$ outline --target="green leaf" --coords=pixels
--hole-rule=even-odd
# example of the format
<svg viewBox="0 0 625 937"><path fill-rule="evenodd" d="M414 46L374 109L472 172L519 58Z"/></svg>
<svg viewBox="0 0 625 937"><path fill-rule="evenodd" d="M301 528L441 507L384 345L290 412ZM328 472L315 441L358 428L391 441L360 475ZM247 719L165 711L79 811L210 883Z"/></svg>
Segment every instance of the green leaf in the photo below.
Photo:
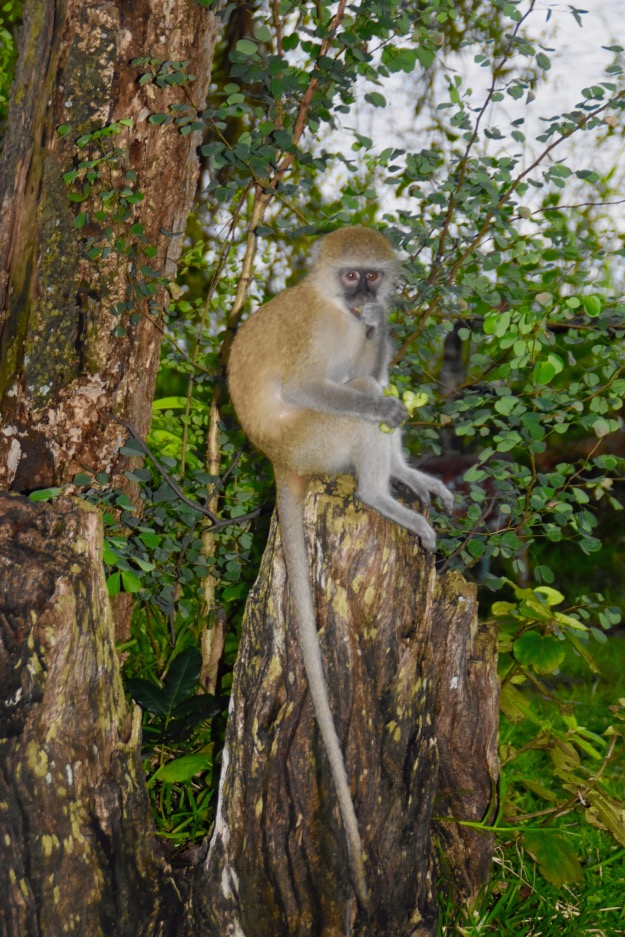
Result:
<svg viewBox="0 0 625 937"><path fill-rule="evenodd" d="M591 806L585 812L586 819L595 827L609 831L619 844L625 847L625 806L622 800L614 798L594 787L588 791L587 796Z"/></svg>
<svg viewBox="0 0 625 937"><path fill-rule="evenodd" d="M126 442L120 450L120 453L131 457L142 456L145 454L139 441L131 437Z"/></svg>
<svg viewBox="0 0 625 937"><path fill-rule="evenodd" d="M539 67L544 70L548 70L551 68L551 64L550 60L548 56L541 52L536 56L536 61Z"/></svg>
<svg viewBox="0 0 625 937"><path fill-rule="evenodd" d="M377 92L371 92L365 95L365 100L371 104L375 107L383 108L387 105L386 98L381 93Z"/></svg>
<svg viewBox="0 0 625 937"><path fill-rule="evenodd" d="M131 571L124 571L121 573L123 588L126 593L134 593L139 591L142 587L140 578L136 574Z"/></svg>
<svg viewBox="0 0 625 937"><path fill-rule="evenodd" d="M435 58L435 54L433 50L425 47L419 47L416 52L416 57L421 65L425 68L429 68L432 64Z"/></svg>
<svg viewBox="0 0 625 937"><path fill-rule="evenodd" d="M118 565L117 564L118 557L116 553L109 545L105 543L103 550L103 562L110 566Z"/></svg>
<svg viewBox="0 0 625 937"><path fill-rule="evenodd" d="M192 717L196 721L203 721L212 718L223 711L227 706L227 700L221 699L209 694L201 694L190 697L182 702L174 709L173 714L177 719L182 718L188 719Z"/></svg>
<svg viewBox="0 0 625 937"><path fill-rule="evenodd" d="M532 830L524 833L522 839L525 847L538 863L542 874L546 880L557 886L579 882L583 877L582 868L576 851L571 842L570 838L555 830Z"/></svg>
<svg viewBox="0 0 625 937"><path fill-rule="evenodd" d="M577 639L577 637L569 632L565 632L566 638L572 645L580 656L585 662L591 671L596 674L602 673L596 662L583 643Z"/></svg>
<svg viewBox="0 0 625 937"><path fill-rule="evenodd" d="M561 612L556 612L555 617L558 622L579 631L588 631L587 626L582 623L573 617Z"/></svg>
<svg viewBox="0 0 625 937"><path fill-rule="evenodd" d="M542 636L537 631L528 631L515 641L513 647L515 657L523 665L530 666L538 673L544 674L551 673L557 669L565 657L565 647L563 643L551 635Z"/></svg>
<svg viewBox="0 0 625 937"><path fill-rule="evenodd" d="M534 589L534 591L545 596L547 603L550 607L559 604L564 601L565 596L556 589L546 586L539 586Z"/></svg>
<svg viewBox="0 0 625 937"><path fill-rule="evenodd" d="M163 410L181 408L186 407L187 402L187 398L183 396L169 396L171 397L160 398L152 402L152 410Z"/></svg>
<svg viewBox="0 0 625 937"><path fill-rule="evenodd" d="M593 430L598 437L601 438L609 434L611 430L611 427L609 421L601 417L594 421L593 426Z"/></svg>
<svg viewBox="0 0 625 937"><path fill-rule="evenodd" d="M465 471L464 476L464 480L468 482L480 482L487 478L487 472L478 465L474 465Z"/></svg>
<svg viewBox="0 0 625 937"><path fill-rule="evenodd" d="M121 591L121 572L115 572L108 577L106 582L108 595L111 597L118 595Z"/></svg>
<svg viewBox="0 0 625 937"><path fill-rule="evenodd" d="M211 756L207 754L193 754L183 756L172 761L158 769L148 782L148 786L154 784L156 780L166 783L174 783L186 781L210 767L212 763Z"/></svg>
<svg viewBox="0 0 625 937"><path fill-rule="evenodd" d="M511 431L502 436L497 443L497 452L507 452L514 448L522 443L521 435L515 431Z"/></svg>
<svg viewBox="0 0 625 937"><path fill-rule="evenodd" d="M560 777L570 776L570 773L575 771L580 766L580 757L578 752L574 745L567 741L561 739L555 738L549 752L551 758L553 763L555 773Z"/></svg>
<svg viewBox="0 0 625 937"><path fill-rule="evenodd" d="M257 43L250 39L241 39L236 44L236 51L245 56L252 56L257 54L258 50Z"/></svg>
<svg viewBox="0 0 625 937"><path fill-rule="evenodd" d="M151 571L155 569L154 563L145 560L137 556L133 556L132 559L134 563L139 566L140 569L147 572Z"/></svg>
<svg viewBox="0 0 625 937"><path fill-rule="evenodd" d="M31 492L28 499L34 502L44 501L48 501L59 496L63 489L60 487L51 487Z"/></svg>
<svg viewBox="0 0 625 937"><path fill-rule="evenodd" d="M181 701L187 699L198 686L201 666L201 654L195 647L188 647L177 656L172 663L164 683L165 689L170 711L174 709Z"/></svg>
<svg viewBox="0 0 625 937"><path fill-rule="evenodd" d="M590 295L582 298L582 303L586 313L590 317L596 317L600 315L602 307L601 298L597 295Z"/></svg>
<svg viewBox="0 0 625 937"><path fill-rule="evenodd" d="M507 416L512 412L515 407L518 399L512 395L508 395L497 399L494 405L495 410L501 414Z"/></svg>
<svg viewBox="0 0 625 937"><path fill-rule="evenodd" d="M491 608L491 614L497 617L501 617L506 616L517 609L517 604L503 601L496 601Z"/></svg>
<svg viewBox="0 0 625 937"><path fill-rule="evenodd" d="M549 384L558 373L562 372L564 367L564 363L560 356L552 353L550 353L545 360L539 362L535 365L534 372L534 379L536 383L543 384Z"/></svg>
<svg viewBox="0 0 625 937"><path fill-rule="evenodd" d="M500 313L497 313L497 318L494 333L497 337L502 338L505 336L510 326L511 320L511 314L509 310L506 310Z"/></svg>
<svg viewBox="0 0 625 937"><path fill-rule="evenodd" d="M159 547L161 543L161 536L155 533L148 531L144 531L139 534L139 539L150 549L155 549Z"/></svg>
<svg viewBox="0 0 625 937"><path fill-rule="evenodd" d="M506 683L502 688L500 698L500 707L502 711L511 722L515 724L520 723L531 716L531 710L528 702L524 695L511 683Z"/></svg>
<svg viewBox="0 0 625 937"><path fill-rule="evenodd" d="M169 711L169 706L164 689L151 682L140 678L132 678L125 681L127 689L130 695L138 704L142 709L155 714L163 716L168 715Z"/></svg>
<svg viewBox="0 0 625 937"><path fill-rule="evenodd" d="M413 49L393 47L389 45L383 49L381 57L382 62L388 69L392 73L403 71L407 73L412 72L415 66L417 58L417 51Z"/></svg>

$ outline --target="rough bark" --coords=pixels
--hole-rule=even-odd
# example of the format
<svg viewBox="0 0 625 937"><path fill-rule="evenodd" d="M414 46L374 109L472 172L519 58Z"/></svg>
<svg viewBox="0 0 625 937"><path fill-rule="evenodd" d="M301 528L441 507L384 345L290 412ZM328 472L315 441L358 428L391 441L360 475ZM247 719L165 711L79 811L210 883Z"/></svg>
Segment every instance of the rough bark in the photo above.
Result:
<svg viewBox="0 0 625 937"><path fill-rule="evenodd" d="M148 429L161 339L157 310L141 292L133 267L142 264L141 242L157 248L151 267L170 274L181 250L183 226L196 188L198 135L148 123L149 115L192 97L201 107L207 90L218 20L192 0L82 2L78 0L30 0L24 6L24 21L0 172L0 487L19 492L68 483L77 471L109 472L118 484L128 463L118 452L127 433L108 413L130 421L142 435ZM182 894L156 851L139 751L140 721L131 722L122 694L109 601L104 586L99 515L76 500L40 505L0 492L0 937L73 934L89 937L174 935ZM88 245L106 243L105 222L94 214L102 207L102 179L78 206L62 176L79 160L95 159L104 152L95 142L80 150L75 140L122 118L133 124L114 140L119 152L107 165L106 187L120 192L125 183L142 195L140 214L145 240L135 237L135 256L86 257ZM185 88L140 84L131 58L148 55L159 60L185 61L198 80ZM112 303L135 298L138 318L110 313ZM134 214L115 228L118 235L127 236ZM89 215L83 227L73 225L78 211ZM122 323L127 333L114 335L114 326Z"/></svg>
<svg viewBox="0 0 625 937"><path fill-rule="evenodd" d="M495 837L454 821L493 821L496 813L498 769L497 746L499 684L497 674L497 630L492 623L477 626L476 587L466 582L458 573L449 573L437 582L433 610L432 648L435 664L432 675L436 700L434 720L439 756L438 786L434 809L437 820L433 829L438 865L444 880L459 901L471 903L488 878Z"/></svg>
<svg viewBox="0 0 625 937"><path fill-rule="evenodd" d="M488 811L497 774L495 747L497 693L492 635L475 631L475 592L457 574L438 579L432 562L409 535L349 498L350 482L342 479L328 494L319 482L307 503L307 524L322 645L332 701L363 836L374 911L369 923L358 917L348 876L346 851L328 767L319 740L294 630L289 623L287 581L275 523L247 611L227 735L217 821L207 861L195 869L173 871L164 864L155 845L140 760L139 722L132 723L123 696L101 561L101 521L96 510L71 499L37 505L17 495L0 495L0 888L0 937L27 937L58 933L158 937L276 937L359 935L433 937L436 913L435 877L442 870L458 901L469 901L487 878L492 840L453 821L481 819Z"/></svg>
<svg viewBox="0 0 625 937"><path fill-rule="evenodd" d="M140 756L140 712L132 720L126 706L115 651L113 622L103 572L101 519L94 507L62 499L53 505L32 503L23 498L0 493L0 894L0 937L34 937L67 934L101 937L170 934L180 904L154 849L153 829Z"/></svg>
<svg viewBox="0 0 625 937"><path fill-rule="evenodd" d="M362 835L374 915L368 923L357 915L349 879L346 850L329 770L319 739L289 608L286 576L275 519L257 582L249 598L234 683L215 833L198 887L202 925L211 937L244 934L248 937L336 937L348 933L381 937L430 937L435 933L436 901L433 880L442 864L460 901L470 899L487 877L493 842L488 837L468 832L448 821L439 823L435 836L442 849L442 863L433 844L432 814L457 820L481 818L488 808L497 771L495 750L497 689L491 641L481 647L475 636L476 591L456 575L437 579L432 558L424 554L415 538L355 501L344 504L352 483L342 479L328 491L319 482L307 500L306 521L320 636L331 700Z"/></svg>
<svg viewBox="0 0 625 937"><path fill-rule="evenodd" d="M119 472L119 448L127 433L107 416L110 411L130 421L142 435L148 430L161 336L145 297L137 305L139 322L110 314L111 304L127 300L137 290L129 261L115 252L91 261L85 256L88 244L106 244L105 223L95 217L103 189L121 189L125 183L144 196L139 209L147 243L158 250L151 266L170 274L180 252L185 222L198 181L197 132L181 135L175 126L161 127L148 123L149 116L177 102L188 104L187 92L202 107L208 85L217 25L216 16L190 0L173 0L165 4L144 0L85 3L81 0L32 0L26 5L0 178L0 487L21 491L62 484L86 466L96 471ZM133 127L112 139L120 149L119 157L108 165L106 182L95 182L87 198L77 207L62 176L79 160L93 159L103 152L100 143L77 149L75 140L122 118L132 119ZM197 80L186 88L137 83L141 71L129 63L135 57L148 55L160 60L186 60ZM115 234L128 239L133 217L115 228ZM73 224L78 211L88 213L88 221L78 230ZM126 336L113 335L115 325L124 324ZM123 174L130 169L138 173L131 183ZM69 127L64 136L57 133L60 126ZM138 252L137 264L148 263Z"/></svg>

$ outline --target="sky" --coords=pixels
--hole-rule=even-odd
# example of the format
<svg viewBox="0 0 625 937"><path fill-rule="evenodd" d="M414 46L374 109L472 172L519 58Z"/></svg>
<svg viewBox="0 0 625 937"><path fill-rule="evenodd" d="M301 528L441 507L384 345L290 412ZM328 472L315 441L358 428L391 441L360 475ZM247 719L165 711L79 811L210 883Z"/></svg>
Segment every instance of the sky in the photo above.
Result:
<svg viewBox="0 0 625 937"><path fill-rule="evenodd" d="M499 125L508 138L500 144L490 142L488 152L495 155L520 149L508 136L510 121L520 117L525 117L524 132L527 138L525 164L533 160L543 148L534 139L545 125L542 120L573 108L582 100L581 89L607 79L605 68L614 62L615 54L601 47L625 43L622 0L588 0L579 15L583 26L578 25L568 3L539 1L524 27L525 34L541 43L551 62L551 68L545 73L545 80L535 86L535 99L528 107L525 98L515 101L507 95L502 103L489 108L487 126ZM385 94L390 107L379 109L364 103L364 95L373 88L364 84L357 91L358 104L346 120L346 126L374 140L374 152L395 145L417 150L428 145L427 115L415 117L414 92L410 85L411 77L399 72L387 86L379 89ZM557 159L565 158L571 169L593 169L603 174L616 164L615 187L625 193L625 147L622 134L617 131L598 146L595 134L577 134L557 149ZM472 104L477 107L483 101L490 83L490 69L480 67L473 60L477 47L471 47L462 55L446 57L447 74L457 73L463 77L463 88L470 86L473 90ZM443 101L448 99L446 76L441 71L436 98ZM353 140L337 129L339 148L349 149ZM331 150L336 142L326 137L321 143ZM622 205L615 213L616 217L625 216ZM622 87L624 80L622 76L613 80ZM335 187L337 179L334 174L331 183Z"/></svg>

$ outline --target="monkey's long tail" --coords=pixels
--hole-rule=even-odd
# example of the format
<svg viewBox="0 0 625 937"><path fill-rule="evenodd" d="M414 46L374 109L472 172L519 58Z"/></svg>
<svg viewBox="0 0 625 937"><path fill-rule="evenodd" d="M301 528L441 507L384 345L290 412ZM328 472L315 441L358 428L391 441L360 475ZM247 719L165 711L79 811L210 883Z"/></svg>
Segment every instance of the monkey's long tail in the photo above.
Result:
<svg viewBox="0 0 625 937"><path fill-rule="evenodd" d="M317 720L330 765L347 842L353 885L359 901L366 911L371 908L364 867L364 854L343 757L330 708L313 604L304 532L303 503L306 482L297 475L277 479L277 496L280 530L302 656Z"/></svg>

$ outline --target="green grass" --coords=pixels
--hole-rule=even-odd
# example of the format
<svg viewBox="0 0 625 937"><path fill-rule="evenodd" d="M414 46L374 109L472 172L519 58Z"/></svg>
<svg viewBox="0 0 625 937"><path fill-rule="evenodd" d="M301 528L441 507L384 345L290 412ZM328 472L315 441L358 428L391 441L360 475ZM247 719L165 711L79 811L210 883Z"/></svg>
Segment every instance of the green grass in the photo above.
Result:
<svg viewBox="0 0 625 937"><path fill-rule="evenodd" d="M449 897L442 897L438 937L452 935L512 937L618 937L625 934L625 842L587 823L584 805L580 802L564 816L546 820L547 829L557 828L574 847L581 863L580 881L555 885L544 878L536 861L523 849L521 837L505 833L498 838L490 880L472 911L457 908ZM549 681L549 690L565 707L565 716L574 715L576 722L606 741L602 756L608 750L610 735L603 736L612 724L617 726L616 713L610 707L625 696L625 638L612 635L605 645L592 644L591 650L601 674L591 674L582 660L569 651L559 674ZM505 751L526 749L504 766L502 778L506 796L502 825L508 829L518 815L535 813L549 806L532 791L532 785L561 792L563 778L555 779L548 747L527 748L538 735L535 724L527 721L514 725L502 716L501 737ZM613 758L606 762L604 758L583 760L575 776L600 772L604 788L622 805L625 792L625 754L616 746ZM546 724L561 732L560 715L554 702L537 693L531 698L532 711ZM621 807L620 828L625 836L625 808ZM526 821L534 827L546 821L541 816Z"/></svg>
<svg viewBox="0 0 625 937"><path fill-rule="evenodd" d="M498 844L494 858L490 883L472 911L459 910L447 899L443 900L437 934L441 937L451 935L513 937L591 937L616 937L625 933L625 913L622 908L625 891L625 849L615 845L611 837L598 831L591 831L584 839L583 848L588 860L584 870L584 880L581 884L555 887L544 880L536 866L516 843L510 841Z"/></svg>

